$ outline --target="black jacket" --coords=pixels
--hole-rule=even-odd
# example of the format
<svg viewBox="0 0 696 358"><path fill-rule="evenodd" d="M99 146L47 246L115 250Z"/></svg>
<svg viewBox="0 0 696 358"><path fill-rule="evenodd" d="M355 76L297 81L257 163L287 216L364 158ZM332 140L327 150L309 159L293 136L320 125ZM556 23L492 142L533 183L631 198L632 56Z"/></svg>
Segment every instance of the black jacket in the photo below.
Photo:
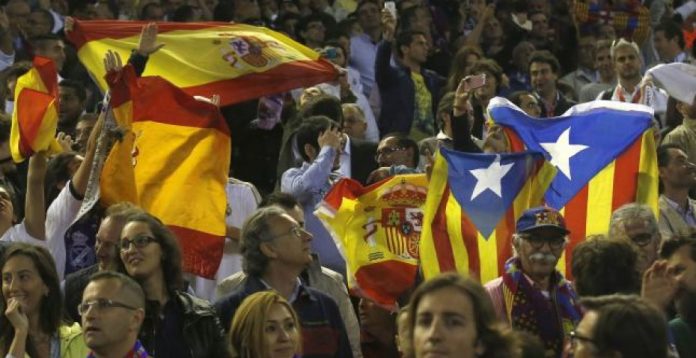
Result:
<svg viewBox="0 0 696 358"><path fill-rule="evenodd" d="M176 357L210 358L227 357L228 353L224 332L214 307L207 301L196 297L184 292L178 291L172 296L176 305L176 312L182 315L178 319L183 327L183 342L170 342L177 346L185 346L189 349ZM149 353L158 358L156 346L156 334L162 323L159 313L158 303L149 301L146 310L146 316L140 331L139 339ZM163 342L168 342L168 338L163 338Z"/></svg>

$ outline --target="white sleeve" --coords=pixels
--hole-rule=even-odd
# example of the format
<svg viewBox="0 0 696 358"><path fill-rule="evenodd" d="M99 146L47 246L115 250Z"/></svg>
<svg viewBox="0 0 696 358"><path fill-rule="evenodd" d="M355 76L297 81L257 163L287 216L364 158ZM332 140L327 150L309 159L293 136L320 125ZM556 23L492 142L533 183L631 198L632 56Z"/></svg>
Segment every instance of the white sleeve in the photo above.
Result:
<svg viewBox="0 0 696 358"><path fill-rule="evenodd" d="M4 70L5 69L14 63L15 57L15 53L10 54L6 54L2 51L0 51L0 71Z"/></svg>
<svg viewBox="0 0 696 358"><path fill-rule="evenodd" d="M46 235L48 248L55 260L57 272L62 280L65 269L66 256L65 239L66 232L77 217L82 201L73 196L69 188L70 183L69 181L50 205L46 217Z"/></svg>
<svg viewBox="0 0 696 358"><path fill-rule="evenodd" d="M46 247L46 241L37 239L30 235L26 230L25 224L23 220L21 223L13 226L8 230L0 237L0 241L11 242L22 242L44 247Z"/></svg>

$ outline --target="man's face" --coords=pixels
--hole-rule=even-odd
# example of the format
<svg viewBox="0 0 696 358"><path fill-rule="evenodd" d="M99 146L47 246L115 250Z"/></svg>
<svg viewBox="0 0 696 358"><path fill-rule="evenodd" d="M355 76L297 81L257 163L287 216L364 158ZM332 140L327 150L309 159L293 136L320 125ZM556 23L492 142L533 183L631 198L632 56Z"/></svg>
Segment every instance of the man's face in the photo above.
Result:
<svg viewBox="0 0 696 358"><path fill-rule="evenodd" d="M634 49L628 46L622 46L615 49L615 57L613 60L616 72L621 79L635 79L640 77L640 70L641 62L640 58Z"/></svg>
<svg viewBox="0 0 696 358"><path fill-rule="evenodd" d="M344 119L343 123L343 127L344 133L353 138L364 139L367 126L364 118L361 113L354 109L347 108L343 110Z"/></svg>
<svg viewBox="0 0 696 358"><path fill-rule="evenodd" d="M31 11L31 9L27 2L21 1L15 1L6 5L5 10L8 18L11 31L16 35L17 35L24 31L28 28L28 21Z"/></svg>
<svg viewBox="0 0 696 358"><path fill-rule="evenodd" d="M535 280L549 277L552 274L565 246L565 235L562 231L552 228L538 228L527 232L518 234L519 236L514 241L517 254L521 261L522 268L524 272Z"/></svg>
<svg viewBox="0 0 696 358"><path fill-rule="evenodd" d="M120 238L120 233L124 225L115 220L110 217L106 217L101 223L97 232L95 248L99 270L113 270L117 267L118 253L118 245Z"/></svg>
<svg viewBox="0 0 696 358"><path fill-rule="evenodd" d="M312 235L303 229L301 225L288 214L280 215L269 218L269 225L271 228L272 241L269 243L273 248L274 257L270 258L288 265L304 268L312 261L311 252L311 247Z"/></svg>
<svg viewBox="0 0 696 358"><path fill-rule="evenodd" d="M96 120L88 119L81 119L76 126L75 134L75 138L77 149L80 153L84 153L91 132L95 125Z"/></svg>
<svg viewBox="0 0 696 358"><path fill-rule="evenodd" d="M548 19L544 13L535 13L529 18L532 23L532 29L531 33L534 37L541 38L546 38L548 33Z"/></svg>
<svg viewBox="0 0 696 358"><path fill-rule="evenodd" d="M81 101L76 92L72 87L63 86L59 86L59 98L60 102L59 119L59 123L69 123L74 121L81 115L84 110L84 101Z"/></svg>
<svg viewBox="0 0 696 358"><path fill-rule="evenodd" d="M64 50L65 46L62 40L44 40L41 45L35 49L35 54L41 56L46 57L52 60L56 64L56 69L60 72L62 69L66 58Z"/></svg>
<svg viewBox="0 0 696 358"><path fill-rule="evenodd" d="M678 312L688 323L696 323L696 264L691 257L691 249L689 245L685 245L676 251L668 260L668 270L674 278L677 284L677 291L675 295L675 304Z"/></svg>
<svg viewBox="0 0 696 358"><path fill-rule="evenodd" d="M533 62L530 66L530 77L532 84L533 88L539 93L544 94L555 93L556 87L557 74L553 72L553 70L550 64L543 62Z"/></svg>
<svg viewBox="0 0 696 358"><path fill-rule="evenodd" d="M539 117L541 114L541 109L540 105L537 100L533 95L529 94L525 94L520 97L520 106L523 111L527 114L533 117Z"/></svg>
<svg viewBox="0 0 696 358"><path fill-rule="evenodd" d="M115 306L99 308L99 304L95 304L82 313L82 326L84 334L84 340L87 346L96 352L103 354L121 346L126 341L130 340L129 345L135 344L135 340L143 318L143 309L133 309ZM82 303L90 304L103 300L110 300L115 303L125 305L134 308L137 304L134 299L128 299L127 294L121 293L120 284L116 279L103 279L88 283L83 294Z"/></svg>
<svg viewBox="0 0 696 358"><path fill-rule="evenodd" d="M52 29L52 25L51 20L47 18L47 15L41 12L35 11L29 15L27 22L28 26L26 30L27 37L30 38L41 35L45 35L50 34Z"/></svg>
<svg viewBox="0 0 696 358"><path fill-rule="evenodd" d="M676 38L671 39L667 39L664 31L657 31L654 35L653 40L654 46L661 60L666 61L671 61L675 47L678 48L678 46Z"/></svg>
<svg viewBox="0 0 696 358"><path fill-rule="evenodd" d="M579 45L578 57L578 61L579 65L590 69L594 69L595 56L596 48L596 41L594 37L587 36L589 37L583 37L579 40L578 47Z"/></svg>
<svg viewBox="0 0 696 358"><path fill-rule="evenodd" d="M658 259L658 251L661 238L659 232L656 228L652 228L649 222L641 218L632 218L624 221L620 221L615 225L621 225L622 227L615 231L616 235L616 239L624 240L631 244L636 250L638 254L637 267L638 272L642 273L651 266L654 261Z"/></svg>
<svg viewBox="0 0 696 358"><path fill-rule="evenodd" d="M402 47L404 57L418 64L424 64L427 60L429 49L429 45L427 40L424 36L419 34L412 37L412 40L410 45L406 47Z"/></svg>
<svg viewBox="0 0 696 358"><path fill-rule="evenodd" d="M575 330L577 338L571 341L573 357L578 358L595 358L597 353L594 344L587 339L593 339L593 332L599 316L597 312L592 310L587 312L579 323Z"/></svg>
<svg viewBox="0 0 696 358"><path fill-rule="evenodd" d="M302 32L303 39L304 37L305 42L313 44L322 44L325 38L325 33L326 29L322 21L312 21L307 24L306 30Z"/></svg>
<svg viewBox="0 0 696 358"><path fill-rule="evenodd" d="M404 165L409 167L413 167L411 156L412 154L410 148L400 147L398 144L398 139L394 137L388 137L381 140L376 151L376 159L380 167L389 167L393 165Z"/></svg>
<svg viewBox="0 0 696 358"><path fill-rule="evenodd" d="M613 78L615 74L614 71L614 67L611 60L610 50L607 48L596 51L595 60L595 68L599 71L601 78Z"/></svg>
<svg viewBox="0 0 696 358"><path fill-rule="evenodd" d="M358 21L360 25L365 31L369 31L377 28L381 26L381 22L379 9L377 5L373 3L368 3L363 5L358 12Z"/></svg>
<svg viewBox="0 0 696 358"><path fill-rule="evenodd" d="M680 149L668 148L669 158L668 164L664 167L659 167L659 175L663 185L677 189L685 189L692 188L696 183L696 166L692 163L684 152Z"/></svg>
<svg viewBox="0 0 696 358"><path fill-rule="evenodd" d="M360 325L366 332L374 335L378 335L382 332L388 332L394 329L394 319L388 310L381 307L375 302L367 298L361 298L359 304L359 311L358 309Z"/></svg>

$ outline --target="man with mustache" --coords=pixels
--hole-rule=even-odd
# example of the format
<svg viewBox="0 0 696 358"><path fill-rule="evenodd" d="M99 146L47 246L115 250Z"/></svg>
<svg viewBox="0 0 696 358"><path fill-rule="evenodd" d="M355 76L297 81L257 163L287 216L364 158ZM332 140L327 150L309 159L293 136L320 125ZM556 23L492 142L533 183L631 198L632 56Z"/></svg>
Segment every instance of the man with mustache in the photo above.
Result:
<svg viewBox="0 0 696 358"><path fill-rule="evenodd" d="M581 317L581 312L577 302L577 296L571 285L555 267L566 245L569 232L560 213L552 208L544 207L536 207L525 211L516 223L516 232L513 237L514 256L506 262L504 274L485 285L494 305L498 317L512 326L516 330L526 331L538 337L544 345L546 356L560 356L565 339Z"/></svg>
<svg viewBox="0 0 696 358"><path fill-rule="evenodd" d="M696 357L696 238L689 236L677 236L663 241L660 252L661 260L654 263L644 276L643 281L643 291L642 296L666 311L670 309L670 303L673 302L678 316L669 322L669 328L680 357Z"/></svg>

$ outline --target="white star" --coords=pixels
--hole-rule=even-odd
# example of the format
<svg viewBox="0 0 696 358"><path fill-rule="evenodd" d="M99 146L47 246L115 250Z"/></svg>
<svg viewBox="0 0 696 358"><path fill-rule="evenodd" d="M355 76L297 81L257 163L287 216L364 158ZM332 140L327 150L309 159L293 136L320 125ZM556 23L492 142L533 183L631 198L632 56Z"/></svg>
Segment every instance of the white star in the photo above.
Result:
<svg viewBox="0 0 696 358"><path fill-rule="evenodd" d="M555 166L571 181L570 164L570 158L589 147L585 145L573 144L569 144L570 126L561 134L555 143L539 143L551 156L551 164Z"/></svg>
<svg viewBox="0 0 696 358"><path fill-rule="evenodd" d="M500 163L500 157L498 154L495 159L488 168L470 170L470 172L477 180L477 182L472 193L471 200L472 201L483 192L488 189L490 190L498 196L502 198L501 189L501 183L502 179L509 171L514 164L513 163L502 165Z"/></svg>

